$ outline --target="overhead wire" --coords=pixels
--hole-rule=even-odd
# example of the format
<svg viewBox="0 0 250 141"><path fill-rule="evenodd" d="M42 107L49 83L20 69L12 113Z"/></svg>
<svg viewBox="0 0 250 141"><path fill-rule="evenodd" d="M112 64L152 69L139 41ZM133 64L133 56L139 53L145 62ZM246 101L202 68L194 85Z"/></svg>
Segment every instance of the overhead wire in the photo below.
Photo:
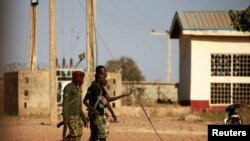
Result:
<svg viewBox="0 0 250 141"><path fill-rule="evenodd" d="M137 27L133 26L130 25L117 18L111 14L100 5L98 5L104 13L111 17L115 20L124 25L125 25L130 28L135 29L136 27L136 29L141 31L145 29L140 28L139 30ZM142 24L146 29L151 27L147 26L149 25L143 24L144 23L137 21L139 20L136 20L125 11L122 9L116 4L115 3L113 0L110 0L113 5L128 17L133 21L135 22L142 27ZM139 13L148 21L154 26L160 29L164 29L158 25L152 20L149 18L134 5L136 4L133 4L130 0L130 4L135 8L138 13ZM162 38L158 38L162 43L164 42Z"/></svg>
<svg viewBox="0 0 250 141"><path fill-rule="evenodd" d="M118 22L122 24L127 26L128 27L132 29L135 29L140 31L144 30L143 28L139 28L134 26L132 26L117 18L108 12L101 6L98 4L98 8L99 6L100 8L104 13ZM124 12L123 13L132 19L133 19L132 17L123 10L116 5L118 4L116 4L111 0L112 4L120 10ZM102 39L100 32L99 34L98 30L96 30L97 34L99 35L102 40L103 44L104 43L107 50L110 55L111 55L110 49L108 49L108 47L104 42L103 37ZM77 1L81 4L80 5L84 12L86 12L86 9L85 9L80 1L80 0ZM136 22L139 24L139 23L137 20ZM146 25L144 24L143 24L144 26ZM140 25L141 27L141 24Z"/></svg>
<svg viewBox="0 0 250 141"><path fill-rule="evenodd" d="M150 26L145 24L145 23L142 22L135 18L134 18L127 13L126 11L121 8L112 0L110 0L112 5L114 5L114 7L115 7L119 10L129 18L136 23L141 26L142 25L148 28L150 28Z"/></svg>
<svg viewBox="0 0 250 141"><path fill-rule="evenodd" d="M131 7L134 7L136 11L140 14L148 21L154 26L160 28L161 29L165 29L163 28L157 24L152 20L145 15L141 10L140 11L138 7L137 9L137 6L130 0L127 1L133 6Z"/></svg>
<svg viewBox="0 0 250 141"><path fill-rule="evenodd" d="M75 23L76 19L75 21L75 16L74 16L76 12L74 11L77 10L74 5L76 4L74 0L72 6L71 10L72 8L71 16L72 20L71 18L71 25L70 29L71 33L70 44L71 52L71 58L73 58L78 47L79 46L78 42L81 37L81 35L80 35L82 31L79 29L84 29L79 27L83 26L80 24L78 24L76 28L74 28L77 23ZM80 4L81 9L84 9L83 11L86 13L86 11L82 3L78 0L79 6ZM75 66L78 66L80 62L78 61L77 65ZM78 18L80 19L84 19L85 16L82 17L84 18ZM78 57L81 54L77 54ZM76 21L80 21L82 20L78 20ZM78 59L80 59L79 57Z"/></svg>
<svg viewBox="0 0 250 141"><path fill-rule="evenodd" d="M94 27L97 34L100 38L109 55L113 58L111 59L114 59L114 57L111 52L108 46L104 40L102 36L98 30L97 31L96 27ZM81 0L78 0L80 5L84 12L85 12L86 12L86 8L84 8L84 7L80 1ZM85 14L86 14L87 13L85 13ZM96 41L97 41L97 40L96 39ZM96 42L96 44L97 44L97 43ZM98 56L98 55L97 54L97 56Z"/></svg>
<svg viewBox="0 0 250 141"><path fill-rule="evenodd" d="M74 0L73 0L71 6L70 18L72 18L69 21L69 27L68 27L70 32L69 33L70 37L66 39L70 40L69 41L69 47L67 47L71 50L69 52L70 54L70 59L73 59L75 56L75 49L77 46L78 41L79 41L80 35L79 33L82 31L78 30L75 30L74 26L75 24L75 5ZM64 23L65 25L64 12L64 4L63 0L61 0L61 7L60 11L61 15L61 28L60 30L62 38L62 49L63 59L65 59L65 28ZM79 24L77 29L79 29L80 25ZM74 32L77 31L78 31L78 33ZM77 40L77 41L73 41L76 40ZM82 6L81 4L80 6ZM80 19L82 19L81 17Z"/></svg>
<svg viewBox="0 0 250 141"><path fill-rule="evenodd" d="M134 26L126 23L126 22L123 21L118 18L117 18L111 14L100 5L98 3L98 6L100 9L101 10L107 15L110 17L111 17L118 22L124 25L126 25L126 26L131 28L135 30L141 31L145 30L143 28Z"/></svg>
<svg viewBox="0 0 250 141"><path fill-rule="evenodd" d="M78 0L78 4L79 3L81 9L82 9L84 13L86 16L87 11L87 10L81 2L82 1ZM78 40L80 37L79 33L80 35L80 31L81 30L76 30L79 31L79 32L77 35L76 39ZM85 15L84 17L84 18L81 18L84 19L85 17L85 22L86 20L87 22L87 18ZM79 26L80 28L81 23ZM86 55L86 50L85 53ZM86 2L85 1L85 3L86 3ZM79 28L78 27L78 29L79 29ZM87 41L86 40L86 42L87 42Z"/></svg>

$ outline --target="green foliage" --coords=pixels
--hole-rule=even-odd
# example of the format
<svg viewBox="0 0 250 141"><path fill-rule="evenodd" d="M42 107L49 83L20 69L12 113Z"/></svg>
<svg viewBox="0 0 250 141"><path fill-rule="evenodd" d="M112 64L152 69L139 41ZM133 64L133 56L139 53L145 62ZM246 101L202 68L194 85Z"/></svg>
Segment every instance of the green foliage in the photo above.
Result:
<svg viewBox="0 0 250 141"><path fill-rule="evenodd" d="M250 6L244 10L239 11L229 10L229 15L231 19L233 27L234 28L239 31L245 31L243 32L247 31L250 32Z"/></svg>
<svg viewBox="0 0 250 141"><path fill-rule="evenodd" d="M140 70L136 64L131 58L127 57L122 57L118 60L111 60L107 62L106 67L108 72L117 72L121 70L122 78L122 80L129 81L138 81L145 80L145 79Z"/></svg>

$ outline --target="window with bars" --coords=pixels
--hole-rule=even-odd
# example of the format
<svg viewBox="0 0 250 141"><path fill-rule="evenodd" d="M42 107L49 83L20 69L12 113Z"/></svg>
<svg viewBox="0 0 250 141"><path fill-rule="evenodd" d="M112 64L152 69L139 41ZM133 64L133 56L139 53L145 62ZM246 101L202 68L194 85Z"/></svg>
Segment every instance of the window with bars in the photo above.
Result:
<svg viewBox="0 0 250 141"><path fill-rule="evenodd" d="M211 83L211 93L210 98L211 104L223 104L240 103L245 103L250 104L250 83ZM233 90L232 92L231 90L231 86Z"/></svg>
<svg viewBox="0 0 250 141"><path fill-rule="evenodd" d="M250 55L233 55L233 76L250 76Z"/></svg>
<svg viewBox="0 0 250 141"><path fill-rule="evenodd" d="M211 95L210 101L211 99L211 104L229 104L231 100L231 87L230 83L211 83L211 93L210 97Z"/></svg>
<svg viewBox="0 0 250 141"><path fill-rule="evenodd" d="M250 83L233 83L233 103L245 103L250 104Z"/></svg>
<svg viewBox="0 0 250 141"><path fill-rule="evenodd" d="M250 76L250 55L248 54L211 54L211 76L246 76Z"/></svg>
<svg viewBox="0 0 250 141"><path fill-rule="evenodd" d="M212 54L211 57L211 75L214 76L230 76L231 74L231 55L221 54Z"/></svg>

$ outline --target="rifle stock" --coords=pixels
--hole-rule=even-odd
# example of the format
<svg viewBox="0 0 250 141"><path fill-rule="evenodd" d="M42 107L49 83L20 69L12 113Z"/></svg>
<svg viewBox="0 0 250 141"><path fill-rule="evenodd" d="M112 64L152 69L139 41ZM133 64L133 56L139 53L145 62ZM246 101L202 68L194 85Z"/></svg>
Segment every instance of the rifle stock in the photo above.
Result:
<svg viewBox="0 0 250 141"><path fill-rule="evenodd" d="M62 121L57 124L57 128L59 128L65 123Z"/></svg>
<svg viewBox="0 0 250 141"><path fill-rule="evenodd" d="M67 131L67 126L65 124L63 127L63 133L62 134L63 140L65 140Z"/></svg>
<svg viewBox="0 0 250 141"><path fill-rule="evenodd" d="M58 129L59 128L63 125L62 139L62 141L64 141L66 137L67 129L67 124L66 126L62 120L61 122L60 122L56 125Z"/></svg>

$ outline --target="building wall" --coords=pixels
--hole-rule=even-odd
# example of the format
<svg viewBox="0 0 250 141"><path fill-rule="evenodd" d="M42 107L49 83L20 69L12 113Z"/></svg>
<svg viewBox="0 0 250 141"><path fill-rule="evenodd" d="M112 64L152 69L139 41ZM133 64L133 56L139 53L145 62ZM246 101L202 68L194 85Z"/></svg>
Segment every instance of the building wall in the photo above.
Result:
<svg viewBox="0 0 250 141"><path fill-rule="evenodd" d="M3 78L0 78L0 114L1 114L5 113L2 111L4 111L3 107L4 103L3 105L4 99L4 86L3 81L4 83Z"/></svg>
<svg viewBox="0 0 250 141"><path fill-rule="evenodd" d="M120 95L124 89L123 89L122 85L122 81L121 74L119 73L108 73L107 80L108 80L108 84L107 89L111 97ZM110 103L113 108L121 107L121 100L118 100L114 101Z"/></svg>
<svg viewBox="0 0 250 141"><path fill-rule="evenodd" d="M4 76L4 96L3 94L4 99L3 104L4 102L4 113L12 115L17 115L18 113L18 73L16 72L13 72L9 73L5 73Z"/></svg>
<svg viewBox="0 0 250 141"><path fill-rule="evenodd" d="M19 80L18 78L19 84L19 88L18 86L19 92L19 115L39 114L40 115L49 115L50 111L50 103L49 78L49 73L46 71L27 72L23 71L25 72L19 72Z"/></svg>
<svg viewBox="0 0 250 141"><path fill-rule="evenodd" d="M179 85L178 100L181 105L189 105L190 103L190 99L191 95L190 91L191 75L191 45L190 36L182 35L181 34L179 42L180 46L179 65L180 69L179 80L180 80Z"/></svg>
<svg viewBox="0 0 250 141"><path fill-rule="evenodd" d="M35 72L30 72L21 71L17 72L5 73L4 78L5 82L4 101L5 112L10 114L27 115L35 114L44 115L48 115L50 112L50 104L49 83L49 77L48 72L43 71Z"/></svg>
<svg viewBox="0 0 250 141"><path fill-rule="evenodd" d="M218 105L212 105L208 102L210 102L210 83L216 82L223 83L233 83L231 82L250 83L250 77L243 77L223 76L225 77L219 76L220 77L211 76L211 54L221 53L222 54L250 54L250 37L219 37L213 36L215 37L209 36L192 36L191 39L191 66L191 105L195 107L206 108L210 106L224 106L220 104Z"/></svg>

